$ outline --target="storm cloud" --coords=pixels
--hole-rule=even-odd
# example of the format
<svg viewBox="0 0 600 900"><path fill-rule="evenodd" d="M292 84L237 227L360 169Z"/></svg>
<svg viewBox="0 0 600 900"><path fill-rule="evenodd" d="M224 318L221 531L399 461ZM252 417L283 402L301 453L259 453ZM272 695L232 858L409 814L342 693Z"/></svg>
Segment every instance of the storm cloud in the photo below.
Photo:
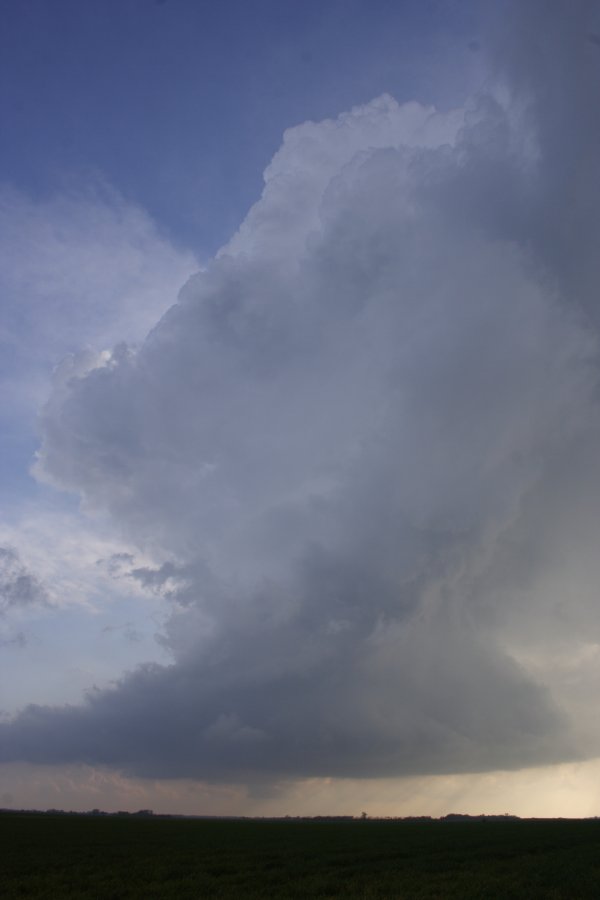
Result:
<svg viewBox="0 0 600 900"><path fill-rule="evenodd" d="M312 775L369 776L509 769L599 754L600 736L589 722L599 658L600 423L598 401L598 232L600 225L598 49L592 40L597 3L532 2L511 12L511 33L501 30L491 51L492 87L449 114L384 96L331 120L292 127L266 171L264 192L228 245L183 290L137 351L120 344L95 367L61 379L43 415L38 475L109 514L126 539L162 561L155 569L132 569L131 576L155 587L170 579L166 600L172 607L162 638L173 664L139 667L110 690L92 691L83 707L29 707L1 728L1 760L104 763L143 776L233 780Z"/></svg>

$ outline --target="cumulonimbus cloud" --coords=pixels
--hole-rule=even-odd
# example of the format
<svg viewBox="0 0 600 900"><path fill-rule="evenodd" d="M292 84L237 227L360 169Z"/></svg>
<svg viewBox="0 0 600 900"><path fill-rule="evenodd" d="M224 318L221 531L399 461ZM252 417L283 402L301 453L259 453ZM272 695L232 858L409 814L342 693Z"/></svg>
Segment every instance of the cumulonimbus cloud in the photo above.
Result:
<svg viewBox="0 0 600 900"><path fill-rule="evenodd" d="M597 104L591 85L598 72L597 49L586 37L593 5L581 2L564 30L561 4L529 4L529 31L503 44L507 90L470 101L465 110L447 114L384 97L327 122L291 128L266 173L265 191L233 239L202 272L191 279L136 353L121 345L99 366L63 382L45 411L38 472L108 511L133 542L170 558L172 613L163 638L174 663L138 669L109 691L94 692L83 707L30 707L3 728L0 755L6 760L107 763L141 775L233 779L309 775L363 776L512 768L595 754L600 746L589 720L589 675L597 666L600 619L595 600L600 446L595 295L598 163L590 149ZM569 92L549 98L544 81L551 60L569 75ZM541 24L548 49L524 63L526 34ZM593 121L577 124L568 105L576 99ZM574 152L584 154L581 173L573 175Z"/></svg>

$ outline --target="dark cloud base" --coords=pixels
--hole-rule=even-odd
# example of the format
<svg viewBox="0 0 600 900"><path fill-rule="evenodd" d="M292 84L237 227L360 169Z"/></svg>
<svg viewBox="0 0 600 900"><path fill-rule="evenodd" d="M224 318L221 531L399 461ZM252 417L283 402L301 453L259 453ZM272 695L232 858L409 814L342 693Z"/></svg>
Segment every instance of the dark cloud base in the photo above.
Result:
<svg viewBox="0 0 600 900"><path fill-rule="evenodd" d="M1 759L46 763L80 762L109 765L139 776L237 781L309 776L378 777L402 774L440 774L516 768L577 757L577 750L566 741L567 725L552 709L543 691L534 687L517 671L507 671L505 662L470 659L477 667L479 686L471 684L468 667L460 683L456 671L434 673L446 682L432 682L427 698L422 684L415 686L409 672L387 672L389 683L367 683L358 665L352 670L332 664L294 676L220 689L211 684L210 674L181 665L170 667L147 666L129 677L113 691L92 693L85 707L28 707L13 724L0 725ZM447 709L442 709L444 694L448 697Z"/></svg>

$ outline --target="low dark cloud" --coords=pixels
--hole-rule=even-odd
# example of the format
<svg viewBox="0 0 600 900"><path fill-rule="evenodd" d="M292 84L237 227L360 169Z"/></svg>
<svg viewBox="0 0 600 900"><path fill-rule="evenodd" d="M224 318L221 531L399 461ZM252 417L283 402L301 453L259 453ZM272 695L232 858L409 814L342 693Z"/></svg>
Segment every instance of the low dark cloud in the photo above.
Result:
<svg viewBox="0 0 600 900"><path fill-rule="evenodd" d="M105 626L102 630L102 634L107 635L117 635L121 636L130 643L137 643L142 639L142 635L135 628L132 622L127 622L120 624L112 624Z"/></svg>
<svg viewBox="0 0 600 900"><path fill-rule="evenodd" d="M118 571L168 595L172 609L162 637L173 664L139 668L110 690L93 692L82 707L29 707L1 729L1 759L46 762L83 761L117 766L139 775L233 780L312 775L362 776L481 771L581 758L600 751L589 686L600 634L596 537L600 526L597 296L600 207L598 168L598 55L587 40L598 4L532 3L512 9L512 32L495 34L497 73L505 88L468 101L466 112L446 115L384 97L331 121L292 128L267 170L264 193L228 246L192 280L137 353L121 345L106 364L60 386L44 414L40 472L110 513L132 541L173 561L159 568L136 567L132 558L118 560Z"/></svg>
<svg viewBox="0 0 600 900"><path fill-rule="evenodd" d="M27 644L27 639L22 631L17 633L18 634L0 638L0 648L23 649Z"/></svg>
<svg viewBox="0 0 600 900"><path fill-rule="evenodd" d="M47 603L48 599L46 590L41 582L26 567L21 561L18 552L12 547L0 547L0 614L5 614L10 610Z"/></svg>

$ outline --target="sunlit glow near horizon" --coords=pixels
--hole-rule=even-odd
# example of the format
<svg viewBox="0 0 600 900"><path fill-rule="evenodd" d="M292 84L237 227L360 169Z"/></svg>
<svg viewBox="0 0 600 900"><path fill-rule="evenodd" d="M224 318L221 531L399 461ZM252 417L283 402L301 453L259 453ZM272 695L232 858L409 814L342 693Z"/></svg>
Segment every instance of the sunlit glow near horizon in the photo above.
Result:
<svg viewBox="0 0 600 900"><path fill-rule="evenodd" d="M599 0L490 0L457 4L259 1L252 14L237 0L204 15L192 0L114 7L61 0L52 7L35 0L10 10L0 52L7 141L0 151L0 284L2 301L0 403L0 807L129 810L215 815L444 815L451 812L582 818L598 815L600 640L600 305Z"/></svg>

